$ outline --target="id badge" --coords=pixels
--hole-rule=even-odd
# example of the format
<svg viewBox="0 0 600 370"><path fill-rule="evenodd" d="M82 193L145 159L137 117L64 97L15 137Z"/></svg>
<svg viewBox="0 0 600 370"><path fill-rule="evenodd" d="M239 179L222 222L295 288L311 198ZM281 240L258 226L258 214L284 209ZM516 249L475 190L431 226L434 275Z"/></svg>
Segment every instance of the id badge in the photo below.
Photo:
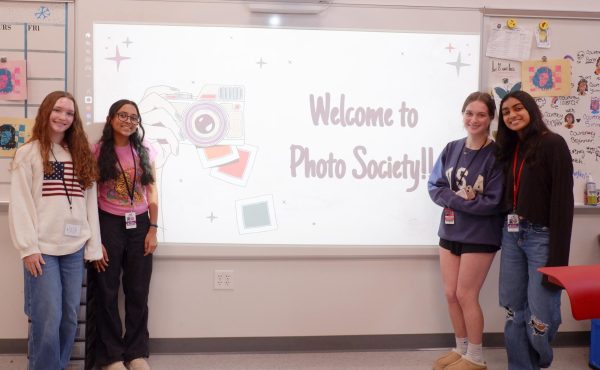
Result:
<svg viewBox="0 0 600 370"><path fill-rule="evenodd" d="M64 227L64 235L70 237L79 237L81 233L81 224L74 220L67 219L65 222Z"/></svg>
<svg viewBox="0 0 600 370"><path fill-rule="evenodd" d="M455 215L453 210L449 208L444 208L444 220L445 224L449 225L453 225L455 220Z"/></svg>
<svg viewBox="0 0 600 370"><path fill-rule="evenodd" d="M126 229L133 229L137 227L136 219L136 215L135 212L127 212L125 215Z"/></svg>
<svg viewBox="0 0 600 370"><path fill-rule="evenodd" d="M510 232L519 232L519 217L516 213L512 213L507 215L507 231Z"/></svg>

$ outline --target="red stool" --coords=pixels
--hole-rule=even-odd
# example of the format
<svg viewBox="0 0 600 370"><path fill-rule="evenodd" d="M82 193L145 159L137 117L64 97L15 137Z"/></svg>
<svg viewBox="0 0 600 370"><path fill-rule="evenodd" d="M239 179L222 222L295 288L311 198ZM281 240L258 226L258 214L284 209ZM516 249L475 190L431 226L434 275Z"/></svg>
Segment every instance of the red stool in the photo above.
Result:
<svg viewBox="0 0 600 370"><path fill-rule="evenodd" d="M549 281L562 287L566 290L570 300L573 317L577 320L581 320L592 319L589 364L593 369L600 370L600 264L595 265L566 266L554 267L547 267L539 268L539 271L548 276Z"/></svg>

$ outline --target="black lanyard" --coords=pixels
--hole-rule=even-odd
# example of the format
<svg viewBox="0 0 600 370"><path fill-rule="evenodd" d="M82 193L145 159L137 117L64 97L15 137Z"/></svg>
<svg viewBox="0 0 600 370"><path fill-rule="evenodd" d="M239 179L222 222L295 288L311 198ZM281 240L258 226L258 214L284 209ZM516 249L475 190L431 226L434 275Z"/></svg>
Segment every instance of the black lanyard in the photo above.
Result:
<svg viewBox="0 0 600 370"><path fill-rule="evenodd" d="M117 156L117 162L123 175L123 177L126 187L128 196L129 196L131 202L132 208L134 203L135 185L136 181L137 171L136 163L134 153L132 146L130 141L129 146L131 150L132 157L134 168L134 172L133 183L131 189L130 189L128 180L122 165L121 164L118 155Z"/></svg>
<svg viewBox="0 0 600 370"><path fill-rule="evenodd" d="M72 211L72 200L70 196L66 185L64 168L63 166L63 171L62 182L65 192L69 205L70 210ZM62 163L57 160L57 159L53 151L52 147L51 146L50 150L53 157L56 163ZM72 178L74 184L75 175L75 171L74 166L73 164Z"/></svg>
<svg viewBox="0 0 600 370"><path fill-rule="evenodd" d="M487 137L486 139L482 146L477 150L475 154L471 159L467 166L465 167L465 171L463 171L462 176L451 183L451 189L454 190L454 184L457 183L461 182L469 168L479 153L487 143ZM462 146L458 156L454 167L452 171L453 174L458 172L458 165L461 157L462 157L466 144L466 138ZM454 176L452 174L451 179L454 179Z"/></svg>

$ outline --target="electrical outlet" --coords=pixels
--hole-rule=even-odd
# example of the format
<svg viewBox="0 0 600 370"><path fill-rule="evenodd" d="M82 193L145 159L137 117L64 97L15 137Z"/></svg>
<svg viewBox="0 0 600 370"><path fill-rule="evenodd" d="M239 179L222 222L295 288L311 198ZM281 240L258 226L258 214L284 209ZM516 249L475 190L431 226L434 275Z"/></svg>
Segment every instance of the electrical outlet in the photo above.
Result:
<svg viewBox="0 0 600 370"><path fill-rule="evenodd" d="M213 289L222 290L233 290L233 285L234 283L233 276L234 270L214 270L214 285Z"/></svg>

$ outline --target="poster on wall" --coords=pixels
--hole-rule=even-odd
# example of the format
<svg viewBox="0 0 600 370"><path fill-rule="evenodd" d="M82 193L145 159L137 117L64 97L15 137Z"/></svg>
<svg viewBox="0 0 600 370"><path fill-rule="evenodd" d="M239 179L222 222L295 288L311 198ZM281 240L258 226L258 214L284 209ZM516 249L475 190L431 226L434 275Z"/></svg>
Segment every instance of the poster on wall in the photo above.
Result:
<svg viewBox="0 0 600 370"><path fill-rule="evenodd" d="M34 122L32 119L18 118L0 117L0 157L7 158L12 158L18 148L27 142L31 136L31 132Z"/></svg>
<svg viewBox="0 0 600 370"><path fill-rule="evenodd" d="M535 97L548 96L566 96L570 94L571 78L571 71L569 59L557 59L544 61L538 60L534 60L522 61L521 66L522 82L523 90Z"/></svg>
<svg viewBox="0 0 600 370"><path fill-rule="evenodd" d="M568 94L563 96L540 96L535 99L541 110L546 124L555 132L563 136L568 143L573 161L575 186L574 184L575 204L584 204L584 189L587 176L592 175L595 179L600 177L600 139L597 133L600 126L600 49L589 47L570 50L564 54L564 60L568 62L571 81L568 85Z"/></svg>
<svg viewBox="0 0 600 370"><path fill-rule="evenodd" d="M15 60L13 61L3 61L0 65L0 100L27 100L26 68L26 60Z"/></svg>

